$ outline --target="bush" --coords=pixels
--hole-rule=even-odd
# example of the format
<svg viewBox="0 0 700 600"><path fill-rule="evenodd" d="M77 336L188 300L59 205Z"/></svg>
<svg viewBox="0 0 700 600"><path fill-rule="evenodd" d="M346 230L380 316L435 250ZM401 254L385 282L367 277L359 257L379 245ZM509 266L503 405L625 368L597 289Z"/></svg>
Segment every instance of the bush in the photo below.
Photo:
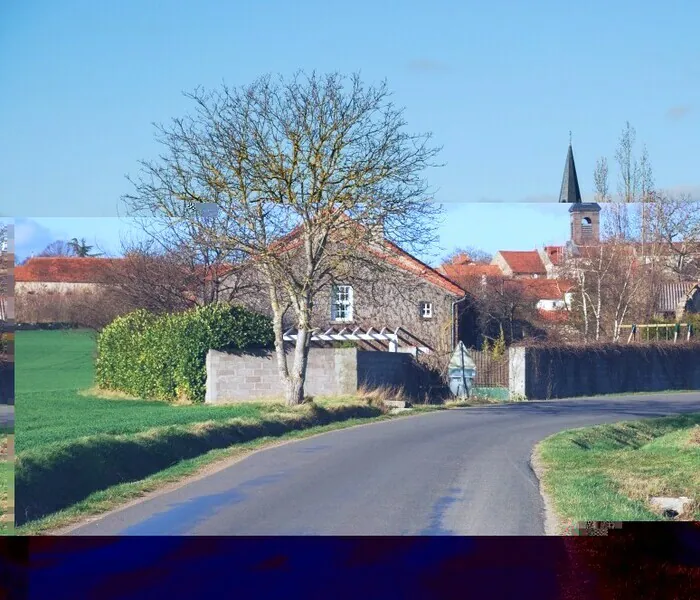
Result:
<svg viewBox="0 0 700 600"><path fill-rule="evenodd" d="M274 339L270 319L240 307L221 304L214 304L175 314L155 315L143 310L138 310L116 319L104 329L98 337L96 369L97 384L101 387L143 397L171 401L178 400L204 402L206 383L206 357L209 350L232 351L269 347Z"/></svg>

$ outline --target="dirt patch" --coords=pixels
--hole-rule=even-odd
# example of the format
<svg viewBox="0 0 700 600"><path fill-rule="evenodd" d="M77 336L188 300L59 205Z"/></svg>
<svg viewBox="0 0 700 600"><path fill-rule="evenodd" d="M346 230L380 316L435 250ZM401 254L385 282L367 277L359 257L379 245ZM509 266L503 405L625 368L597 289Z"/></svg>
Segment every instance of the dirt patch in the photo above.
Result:
<svg viewBox="0 0 700 600"><path fill-rule="evenodd" d="M14 436L6 436L0 440L0 460L12 460L14 457Z"/></svg>
<svg viewBox="0 0 700 600"><path fill-rule="evenodd" d="M691 431L691 433L689 437L688 444L692 446L696 446L700 447L700 426L696 425Z"/></svg>
<svg viewBox="0 0 700 600"><path fill-rule="evenodd" d="M563 525L558 518L551 499L544 489L543 480L546 471L537 445L533 450L530 460L530 465L538 480L540 494L543 500L545 512L544 517L544 523L545 535L561 535L564 529Z"/></svg>
<svg viewBox="0 0 700 600"><path fill-rule="evenodd" d="M664 479L662 477L638 474L633 474L621 472L609 473L611 479L615 481L619 487L619 492L627 497L632 499L646 502L651 496L661 496L672 495L673 490L667 489Z"/></svg>

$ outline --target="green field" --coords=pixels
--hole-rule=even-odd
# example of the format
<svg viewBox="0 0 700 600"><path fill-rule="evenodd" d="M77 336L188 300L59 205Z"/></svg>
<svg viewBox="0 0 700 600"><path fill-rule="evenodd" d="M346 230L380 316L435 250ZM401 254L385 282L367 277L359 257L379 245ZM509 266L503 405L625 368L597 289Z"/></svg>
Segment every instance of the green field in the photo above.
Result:
<svg viewBox="0 0 700 600"><path fill-rule="evenodd" d="M18 453L97 434L119 435L136 433L172 425L184 425L213 420L224 420L237 417L254 419L266 414L273 414L280 411L279 405L246 403L232 406L183 406L151 401L112 399L82 395L78 392L93 387L95 340L91 331L22 331L17 333L16 352L16 402L22 415L20 432L17 436L16 447Z"/></svg>
<svg viewBox="0 0 700 600"><path fill-rule="evenodd" d="M389 416L371 400L354 397L288 407L280 403L246 403L224 406L180 405L148 400L131 400L84 393L94 386L95 339L91 331L23 331L16 334L16 404L22 416L16 435L16 462L15 473L17 525L24 525L19 533L32 533L111 508L166 483L188 475L212 461L239 451L247 451L281 437L297 437Z"/></svg>
<svg viewBox="0 0 700 600"><path fill-rule="evenodd" d="M647 503L650 497L686 497L696 499L695 503L682 518L700 520L700 414L681 415L602 425L566 431L551 436L538 445L538 452L544 472L541 478L544 490L553 503L560 529L586 521L644 521L665 520Z"/></svg>

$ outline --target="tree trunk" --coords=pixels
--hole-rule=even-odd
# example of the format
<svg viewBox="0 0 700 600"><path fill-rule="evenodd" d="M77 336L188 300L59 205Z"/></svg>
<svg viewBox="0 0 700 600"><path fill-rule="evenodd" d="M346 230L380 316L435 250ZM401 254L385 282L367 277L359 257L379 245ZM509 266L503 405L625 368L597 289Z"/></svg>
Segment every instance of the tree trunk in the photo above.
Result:
<svg viewBox="0 0 700 600"><path fill-rule="evenodd" d="M286 404L292 406L301 404L304 399L304 388L308 358L310 334L310 329L308 323L304 323L299 326L297 333L296 345L294 355L294 362L291 374L288 379L287 384L287 391Z"/></svg>
<svg viewBox="0 0 700 600"><path fill-rule="evenodd" d="M290 378L287 363L283 337L284 333L283 326L283 321L284 311L280 305L276 290L272 286L270 289L270 298L273 315L273 329L275 340L275 347L278 371L281 381L284 382L286 388L289 388L289 382ZM287 397L290 397L288 392Z"/></svg>
<svg viewBox="0 0 700 600"><path fill-rule="evenodd" d="M601 323L601 310L602 306L601 289L601 284L600 277L598 277L597 286L597 299L596 322L596 329L595 338L598 342L600 337Z"/></svg>

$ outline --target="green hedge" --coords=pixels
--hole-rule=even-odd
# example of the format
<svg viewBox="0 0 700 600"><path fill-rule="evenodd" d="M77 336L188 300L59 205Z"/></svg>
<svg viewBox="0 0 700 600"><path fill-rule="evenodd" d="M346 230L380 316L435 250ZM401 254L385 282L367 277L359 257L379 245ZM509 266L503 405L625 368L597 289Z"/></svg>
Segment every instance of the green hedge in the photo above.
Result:
<svg viewBox="0 0 700 600"><path fill-rule="evenodd" d="M270 319L237 306L214 304L181 313L158 315L139 310L117 318L100 333L97 345L96 376L97 384L104 389L117 390L141 397L172 401L177 399L204 402L206 383L206 356L209 349L224 351L244 350L272 346L274 336Z"/></svg>

